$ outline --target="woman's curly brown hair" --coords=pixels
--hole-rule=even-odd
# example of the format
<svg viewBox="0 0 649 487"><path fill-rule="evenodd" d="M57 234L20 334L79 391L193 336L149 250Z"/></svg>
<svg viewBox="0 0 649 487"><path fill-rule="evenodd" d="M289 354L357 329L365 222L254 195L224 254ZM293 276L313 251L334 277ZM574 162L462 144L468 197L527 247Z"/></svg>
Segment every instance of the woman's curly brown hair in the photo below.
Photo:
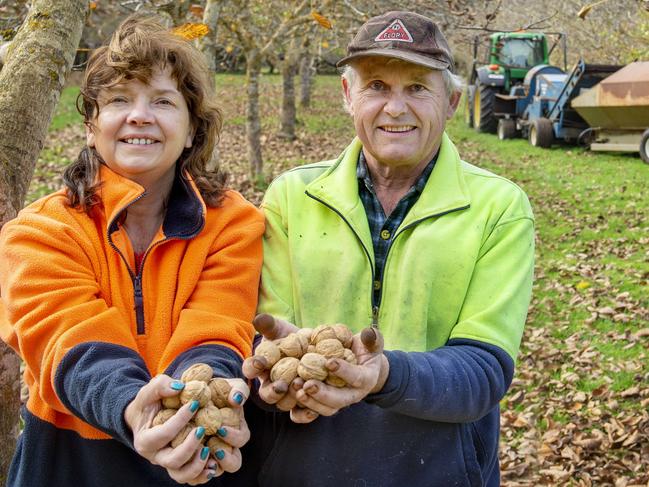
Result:
<svg viewBox="0 0 649 487"><path fill-rule="evenodd" d="M169 70L187 104L194 135L192 146L184 149L178 161L181 169L186 171L194 181L207 205L214 207L220 204L224 191L224 177L216 171L207 171L207 165L211 158L222 128L222 115L215 102L214 82L202 54L183 38L171 32L151 17L131 16L122 23L111 37L109 44L96 49L89 59L77 104L86 125L91 126L99 112L98 97L101 90L132 79L148 84L156 70ZM63 176L71 206L89 212L99 201L97 191L101 183L97 178L102 160L94 148L85 147L80 153L76 161L66 169Z"/></svg>

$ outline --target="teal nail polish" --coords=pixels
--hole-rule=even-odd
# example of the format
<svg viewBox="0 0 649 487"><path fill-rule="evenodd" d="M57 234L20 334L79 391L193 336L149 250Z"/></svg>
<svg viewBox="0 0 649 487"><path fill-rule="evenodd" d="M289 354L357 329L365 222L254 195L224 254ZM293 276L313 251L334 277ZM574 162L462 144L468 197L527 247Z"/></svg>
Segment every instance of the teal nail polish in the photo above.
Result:
<svg viewBox="0 0 649 487"><path fill-rule="evenodd" d="M199 403L197 400L193 400L190 405L190 408L189 408L191 412L195 412L197 411L199 407Z"/></svg>
<svg viewBox="0 0 649 487"><path fill-rule="evenodd" d="M218 460L222 460L225 456L225 451L220 449L216 451L215 455Z"/></svg>
<svg viewBox="0 0 649 487"><path fill-rule="evenodd" d="M208 473L207 478L210 479L214 478L215 476L216 475L212 473Z"/></svg>
<svg viewBox="0 0 649 487"><path fill-rule="evenodd" d="M243 400L243 396L241 393L237 392L233 397L234 401L238 404L240 405L241 404Z"/></svg>
<svg viewBox="0 0 649 487"><path fill-rule="evenodd" d="M183 389L184 389L185 385L183 382L179 381L176 380L176 381L171 382L170 387L174 390L179 391Z"/></svg>
<svg viewBox="0 0 649 487"><path fill-rule="evenodd" d="M205 460L208 458L210 451L208 447L203 447L200 455L201 460Z"/></svg>
<svg viewBox="0 0 649 487"><path fill-rule="evenodd" d="M222 437L226 437L227 435L227 430L224 428L222 427L217 430L217 434Z"/></svg>
<svg viewBox="0 0 649 487"><path fill-rule="evenodd" d="M201 426L199 426L196 431L195 433L196 437L200 440L204 436L205 432L205 428Z"/></svg>

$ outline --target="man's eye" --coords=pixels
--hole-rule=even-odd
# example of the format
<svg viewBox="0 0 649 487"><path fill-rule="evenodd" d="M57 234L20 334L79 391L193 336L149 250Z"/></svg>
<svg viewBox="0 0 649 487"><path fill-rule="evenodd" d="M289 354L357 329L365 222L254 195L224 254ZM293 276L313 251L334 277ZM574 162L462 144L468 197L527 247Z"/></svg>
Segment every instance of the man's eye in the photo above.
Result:
<svg viewBox="0 0 649 487"><path fill-rule="evenodd" d="M373 90L383 90L385 85L384 84L383 82L379 81L373 81L369 84L369 88Z"/></svg>
<svg viewBox="0 0 649 487"><path fill-rule="evenodd" d="M415 84L411 86L411 91L416 92L421 92L427 89L426 88L426 87L420 84Z"/></svg>

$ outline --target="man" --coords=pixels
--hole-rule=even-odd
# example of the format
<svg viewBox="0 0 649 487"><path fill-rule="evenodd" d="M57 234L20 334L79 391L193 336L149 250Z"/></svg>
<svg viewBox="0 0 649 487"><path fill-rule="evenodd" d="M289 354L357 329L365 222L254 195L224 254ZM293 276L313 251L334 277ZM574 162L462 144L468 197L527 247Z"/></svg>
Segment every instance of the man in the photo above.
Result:
<svg viewBox="0 0 649 487"><path fill-rule="evenodd" d="M250 454L243 462L263 461L257 476L261 486L499 486L498 454L499 402L510 384L531 293L533 268L533 216L526 196L514 183L462 161L443 128L458 106L461 86L453 73L453 57L443 35L430 19L410 12L391 12L368 20L348 47L348 56L341 60L343 92L357 136L338 159L293 169L277 179L268 190L262 206L267 220L259 311L276 317L259 316L255 325L269 339L285 335L294 327L313 327L323 323L344 323L357 332L371 324L375 326L356 337L359 366L331 358L326 365L350 385L339 389L314 380L270 383L262 360L249 359L243 364L246 376L261 378L257 398L275 405L274 412L247 411L253 432Z"/></svg>

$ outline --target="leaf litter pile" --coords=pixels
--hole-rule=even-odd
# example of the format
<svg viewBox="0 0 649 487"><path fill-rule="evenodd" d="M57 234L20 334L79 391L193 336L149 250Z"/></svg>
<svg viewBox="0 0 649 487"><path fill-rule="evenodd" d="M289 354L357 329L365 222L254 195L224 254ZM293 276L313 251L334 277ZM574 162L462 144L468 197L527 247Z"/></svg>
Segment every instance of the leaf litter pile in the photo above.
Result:
<svg viewBox="0 0 649 487"><path fill-rule="evenodd" d="M516 181L527 192L534 207L537 231L536 271L534 291L513 384L502 402L501 458L502 486L562 485L631 487L649 485L649 306L647 296L649 273L649 238L646 201L622 177L612 178L598 172L605 165L642 164L633 159L597 155L577 149L559 148L546 153L561 159L556 169L532 147L523 155L511 156L489 136L475 136L455 118L448 129L464 159ZM337 79L318 78L310 109L298 109L297 141L287 141L277 136L281 95L278 77L265 77L262 89L263 146L266 182L292 166L336 157L353 137L351 124L342 110ZM224 76L219 79L225 124L219 147L220 165L227 170L230 185L258 205L266 183L253 182L248 175L245 129L245 91L240 87L244 77ZM28 200L32 200L59 187L61 167L74 158L84 141L81 126L73 126L51 133L37 166ZM644 182L649 178L649 167L644 167Z"/></svg>

